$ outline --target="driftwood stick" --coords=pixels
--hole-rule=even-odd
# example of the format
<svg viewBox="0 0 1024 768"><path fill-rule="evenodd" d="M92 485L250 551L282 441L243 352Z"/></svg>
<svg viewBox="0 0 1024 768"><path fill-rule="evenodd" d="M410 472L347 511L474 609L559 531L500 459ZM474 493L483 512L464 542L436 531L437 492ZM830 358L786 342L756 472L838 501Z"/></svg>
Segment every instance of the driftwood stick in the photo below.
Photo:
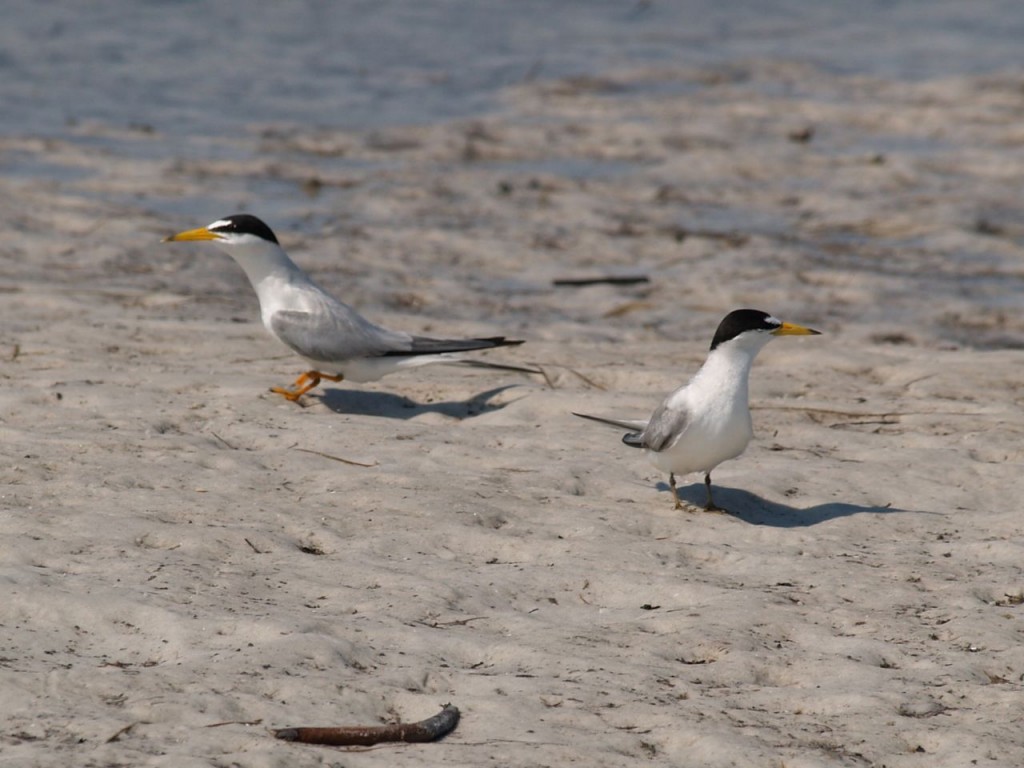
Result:
<svg viewBox="0 0 1024 768"><path fill-rule="evenodd" d="M298 447L294 447L293 449L299 451L319 456L342 463L355 466L371 468L377 466L377 463L369 464L328 454L320 451Z"/></svg>
<svg viewBox="0 0 1024 768"><path fill-rule="evenodd" d="M300 727L281 729L274 732L275 737L286 741L333 746L370 746L383 742L397 742L418 743L436 741L454 730L460 720L460 712L453 704L445 704L439 713L427 719L413 723L401 723L379 726L317 727Z"/></svg>
<svg viewBox="0 0 1024 768"><path fill-rule="evenodd" d="M597 284L628 285L640 284L649 282L649 278L645 275L631 275L617 276L609 275L589 278L560 278L552 280L552 284L559 287L564 286L572 287L583 286L588 286Z"/></svg>

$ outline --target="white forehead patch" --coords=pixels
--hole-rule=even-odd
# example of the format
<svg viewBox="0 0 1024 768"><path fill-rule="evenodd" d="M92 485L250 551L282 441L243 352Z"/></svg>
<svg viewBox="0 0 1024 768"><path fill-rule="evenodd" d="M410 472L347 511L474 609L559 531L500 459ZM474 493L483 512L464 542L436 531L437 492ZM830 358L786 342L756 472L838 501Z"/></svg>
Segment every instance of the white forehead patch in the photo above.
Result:
<svg viewBox="0 0 1024 768"><path fill-rule="evenodd" d="M207 229L214 229L226 226L232 223L226 219L221 219L223 220L218 220L208 225Z"/></svg>
<svg viewBox="0 0 1024 768"><path fill-rule="evenodd" d="M773 316L769 316L765 318L765 323L770 325L781 326L784 322Z"/></svg>

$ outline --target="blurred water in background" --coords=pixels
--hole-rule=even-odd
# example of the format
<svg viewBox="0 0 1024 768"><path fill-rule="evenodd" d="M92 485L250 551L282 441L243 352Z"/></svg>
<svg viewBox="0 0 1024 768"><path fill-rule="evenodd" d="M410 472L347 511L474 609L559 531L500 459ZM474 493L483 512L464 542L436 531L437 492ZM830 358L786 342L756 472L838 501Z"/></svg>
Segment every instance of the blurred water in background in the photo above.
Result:
<svg viewBox="0 0 1024 768"><path fill-rule="evenodd" d="M426 122L487 112L500 88L525 80L600 73L615 68L652 65L713 65L735 60L768 57L811 62L833 71L902 79L1023 69L1024 4L1016 0L735 0L504 0L349 0L345 2L254 0L109 0L76 4L54 0L7 0L0 29L0 135L63 136L75 123L94 120L117 126L149 128L169 136L232 134L254 123L287 123L350 128Z"/></svg>
<svg viewBox="0 0 1024 768"><path fill-rule="evenodd" d="M775 61L806 63L810 74L872 76L884 84L999 73L1014 104L1013 77L1024 73L1024 3L1016 0L391 0L215 0L100 0L73 4L56 0L6 0L0 22L0 176L117 209L121 207L192 226L235 209L256 210L284 231L335 221L351 208L344 183L309 192L300 178L279 172L295 159L288 144L265 140L295 127L341 131L366 131L480 116L510 107L509 86L580 76L597 78L636 69L651 75L629 81L641 93L669 92L681 82L657 73ZM941 121L932 133L833 131L832 144L815 140L815 150L839 159L893 155L928 168L932 187L916 191L924 220L946 222L944 231L931 237L843 229L848 212L839 196L830 228L797 226L798 209L677 206L680 227L803 237L802 253L831 267L875 272L885 263L886 297L850 311L899 323L935 323L919 296L946 297L945 336L959 343L979 343L978 333L960 320L982 307L1014 317L1024 303L1024 280L1015 251L976 237L979 230L1024 245L1024 212L1018 209L1013 169L1019 151L1012 139L988 148L993 158L969 191L947 158L972 149L970 141L953 147ZM552 153L535 163L520 163L512 170L581 179L633 172L632 163ZM368 168L343 150L302 156L315 174L387 175L387 166ZM1012 338L1000 314L985 345L1024 344L1024 330ZM789 88L789 84L767 77L744 83L748 88ZM384 229L393 225L385 211L383 221L347 221ZM862 259L865 244L874 244L884 259ZM824 87L810 98L842 99ZM907 194L896 193L895 206L908 205ZM785 190L785 179L774 179L774 190Z"/></svg>

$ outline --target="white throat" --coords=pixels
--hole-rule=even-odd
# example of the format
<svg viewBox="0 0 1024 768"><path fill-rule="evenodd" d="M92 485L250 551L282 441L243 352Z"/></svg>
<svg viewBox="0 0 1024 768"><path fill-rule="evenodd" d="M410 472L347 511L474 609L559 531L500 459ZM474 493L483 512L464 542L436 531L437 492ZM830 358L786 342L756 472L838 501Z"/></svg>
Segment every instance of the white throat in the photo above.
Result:
<svg viewBox="0 0 1024 768"><path fill-rule="evenodd" d="M274 314L284 311L317 312L327 296L291 259L279 245L265 240L254 240L249 242L225 244L221 246L245 272L257 295L260 306L261 320L268 331L274 334L272 325Z"/></svg>
<svg viewBox="0 0 1024 768"><path fill-rule="evenodd" d="M757 333L738 337L722 344L710 352L705 362L694 378L694 389L700 390L706 398L717 400L721 399L746 405L749 399L749 374L754 361L761 348L772 338L770 335Z"/></svg>
<svg viewBox="0 0 1024 768"><path fill-rule="evenodd" d="M287 279L296 274L304 274L279 245L265 240L255 240L251 242L224 244L220 244L221 249L235 260L246 274L254 288L259 292L260 284L269 276Z"/></svg>

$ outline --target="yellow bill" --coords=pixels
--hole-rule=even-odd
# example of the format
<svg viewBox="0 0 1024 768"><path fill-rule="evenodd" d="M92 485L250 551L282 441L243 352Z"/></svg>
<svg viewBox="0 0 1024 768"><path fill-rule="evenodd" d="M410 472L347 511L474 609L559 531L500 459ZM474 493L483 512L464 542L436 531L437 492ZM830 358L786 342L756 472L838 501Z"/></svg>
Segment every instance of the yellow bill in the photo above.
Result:
<svg viewBox="0 0 1024 768"><path fill-rule="evenodd" d="M221 239L220 235L204 227L185 231L164 238L163 242L199 241L213 241Z"/></svg>
<svg viewBox="0 0 1024 768"><path fill-rule="evenodd" d="M821 335L820 331L794 324L783 322L781 326L772 332L772 335L785 336L816 335Z"/></svg>

